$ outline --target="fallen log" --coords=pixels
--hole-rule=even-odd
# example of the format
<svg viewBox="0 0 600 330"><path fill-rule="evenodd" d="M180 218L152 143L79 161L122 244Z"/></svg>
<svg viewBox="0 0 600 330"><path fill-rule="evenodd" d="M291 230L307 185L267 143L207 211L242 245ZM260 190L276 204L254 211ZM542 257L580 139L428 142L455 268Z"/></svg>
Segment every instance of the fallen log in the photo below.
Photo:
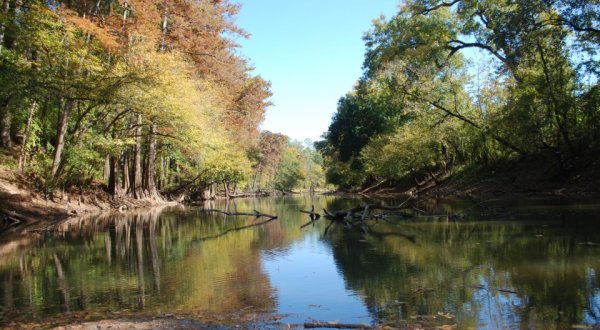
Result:
<svg viewBox="0 0 600 330"><path fill-rule="evenodd" d="M398 214L403 217L413 217L413 214L397 211L404 210L413 210L413 205L408 203L414 198L411 196L399 205L393 206L382 205L381 203L364 205L345 210L337 211L333 214L324 208L323 210L325 219L331 220L325 231L325 235L334 222L340 223L349 229L353 227L366 234L367 234L372 230L367 221L373 219L377 221L390 214ZM310 211L299 210L300 212L311 215L311 221L301 226L301 229L315 223L321 215L314 212L314 205ZM380 214L371 215L372 210L383 210L388 212Z"/></svg>
<svg viewBox="0 0 600 330"><path fill-rule="evenodd" d="M316 221L320 219L320 217L316 217L312 218L311 216L312 220L305 224L300 227L300 229L302 229L310 225L315 223Z"/></svg>
<svg viewBox="0 0 600 330"><path fill-rule="evenodd" d="M271 219L277 219L278 217L279 216L266 214L260 212L254 209L254 213L235 213L223 211L215 209L204 209L201 211L206 212L211 212L224 214L230 216L253 216L257 218L263 217Z"/></svg>
<svg viewBox="0 0 600 330"><path fill-rule="evenodd" d="M258 223L255 223L248 225L245 226L232 228L215 235L203 237L198 240L200 241L204 241L212 239L214 239L227 235L228 233L235 232L250 228L264 225L268 223L277 219L277 217L273 217Z"/></svg>
<svg viewBox="0 0 600 330"><path fill-rule="evenodd" d="M409 201L413 199L410 197L399 205L395 206L387 206L380 203L376 204L369 204L355 207L350 209L338 211L334 213L331 213L324 209L326 217L333 219L342 219L354 216L354 215L362 212L361 218L363 219L367 216L370 211L376 210L393 211L397 211L409 209L413 209L413 206L408 204Z"/></svg>
<svg viewBox="0 0 600 330"><path fill-rule="evenodd" d="M319 213L315 213L314 210L314 206L313 204L310 211L300 210L301 213L309 214L311 221L305 224L300 227L302 229L314 223L321 218L321 215Z"/></svg>
<svg viewBox="0 0 600 330"><path fill-rule="evenodd" d="M311 217L312 218L317 218L317 219L321 217L322 216L318 213L314 212L314 206L313 204L310 211L300 210L301 213L309 214Z"/></svg>

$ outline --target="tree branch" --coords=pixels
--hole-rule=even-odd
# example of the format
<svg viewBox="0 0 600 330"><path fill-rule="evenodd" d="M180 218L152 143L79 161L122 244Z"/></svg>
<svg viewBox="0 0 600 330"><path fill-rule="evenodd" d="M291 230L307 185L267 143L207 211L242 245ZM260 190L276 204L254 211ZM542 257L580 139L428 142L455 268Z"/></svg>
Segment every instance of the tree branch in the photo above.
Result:
<svg viewBox="0 0 600 330"><path fill-rule="evenodd" d="M499 59L502 63L508 64L507 58L501 55L498 51L494 49L490 46L479 42L468 43L460 40L453 39L448 42L453 43L459 44L458 46L454 46L450 45L448 46L451 51L448 56L449 58L457 52L462 49L467 48L478 48L486 50Z"/></svg>
<svg viewBox="0 0 600 330"><path fill-rule="evenodd" d="M432 7L424 9L421 13L423 15L429 14L430 12L434 11L443 7L451 7L456 4L460 2L462 0L454 0L450 2L442 2Z"/></svg>

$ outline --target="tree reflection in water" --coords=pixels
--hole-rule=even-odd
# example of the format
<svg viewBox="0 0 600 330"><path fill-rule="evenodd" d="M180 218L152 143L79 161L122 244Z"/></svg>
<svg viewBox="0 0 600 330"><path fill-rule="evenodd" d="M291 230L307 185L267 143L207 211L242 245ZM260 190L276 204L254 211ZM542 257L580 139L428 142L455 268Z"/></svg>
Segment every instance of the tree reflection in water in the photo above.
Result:
<svg viewBox="0 0 600 330"><path fill-rule="evenodd" d="M313 227L299 228L310 219L299 209L340 210L361 202L337 197L303 195L273 199L249 199L227 202L212 202L205 206L232 212L250 212L254 209L279 216L278 220L254 227L255 218L202 213L199 208L179 208L157 209L65 221L53 232L6 238L0 246L0 325L13 320L41 319L68 311L86 311L103 318L119 311L156 314L183 311L231 312L250 308L276 312L285 308L280 303L294 298L280 296L287 286L298 285L264 267L266 258L269 265L289 265L299 248L317 248L333 257L333 274L317 274L328 270L315 269L308 259L296 267L293 279L308 277L315 282L299 284L317 288L320 296L341 295L336 301L360 299L369 315L373 322L411 321L420 315L436 316L439 324L457 322L460 328L515 328L562 329L577 324L595 324L600 322L600 258L598 205L562 204L534 201L511 205L520 216L514 221L479 221L474 216L458 222L423 218L408 220L389 219L374 226L374 235L364 236L333 225L324 236L327 221L316 221ZM469 213L461 203L439 203L428 206L440 213ZM315 312L315 306L294 305L297 319L309 319ZM339 279L346 290L336 291L318 283L319 278ZM318 312L331 320L353 323L356 315L345 319L327 311L326 306ZM311 304L320 304L317 296L311 298Z"/></svg>
<svg viewBox="0 0 600 330"><path fill-rule="evenodd" d="M531 214L518 221L507 222L475 221L459 223L429 219L405 222L398 225L383 223L377 226L377 231L398 234L374 235L361 242L363 236L336 229L331 231L327 238L347 285L364 296L370 311L379 321L403 320L420 315L437 315L448 312L456 315L460 327L489 328L568 328L579 323L596 324L600 321L598 272L600 268L599 248L586 242L600 242L598 215L566 212L560 219L537 218ZM415 243L407 237L415 236Z"/></svg>
<svg viewBox="0 0 600 330"><path fill-rule="evenodd" d="M236 221L244 223L247 219L221 219L217 216L200 217L197 211L182 217L183 210L171 209L167 212L157 209L123 215L117 214L87 219L74 219L61 223L55 232L29 237L19 251L12 250L0 256L0 276L4 294L1 301L3 321L42 317L66 311L137 311L199 310L219 312L236 311L250 306L266 310L273 310L272 292L267 278L261 269L259 251L253 247L260 236L254 230L235 233L207 242L195 242L200 236L218 232Z"/></svg>

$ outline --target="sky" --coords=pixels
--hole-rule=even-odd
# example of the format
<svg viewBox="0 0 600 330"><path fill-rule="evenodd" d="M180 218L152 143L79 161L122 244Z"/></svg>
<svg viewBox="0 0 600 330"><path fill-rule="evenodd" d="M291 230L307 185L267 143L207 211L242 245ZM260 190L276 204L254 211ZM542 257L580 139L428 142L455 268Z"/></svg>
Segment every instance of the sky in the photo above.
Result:
<svg viewBox="0 0 600 330"><path fill-rule="evenodd" d="M260 129L286 134L293 139L301 141L308 139L315 141L327 130L340 97L350 91L362 73L362 66L365 49L362 36L372 26L372 20L383 15L389 17L397 11L399 0L239 0L243 7L237 18L237 25L245 30L251 35L249 39L238 40L242 47L240 51L256 69L254 73L271 82L273 95L271 101L274 105L267 110L266 118Z"/></svg>

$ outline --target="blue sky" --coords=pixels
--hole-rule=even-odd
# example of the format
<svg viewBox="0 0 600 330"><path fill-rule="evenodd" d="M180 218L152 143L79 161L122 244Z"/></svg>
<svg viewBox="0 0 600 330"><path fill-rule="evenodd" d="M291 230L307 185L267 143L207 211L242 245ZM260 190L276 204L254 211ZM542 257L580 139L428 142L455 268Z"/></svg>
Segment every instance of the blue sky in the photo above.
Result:
<svg viewBox="0 0 600 330"><path fill-rule="evenodd" d="M272 82L273 106L268 109L262 129L282 133L301 141L307 138L317 141L321 134L327 130L332 116L336 109L338 99L350 90L361 74L364 51L363 34L370 29L372 20L382 15L389 17L397 11L399 0L239 0L243 7L237 19L237 24L252 35L248 40L238 40L242 46L241 53L250 59L250 63L256 68L255 73Z"/></svg>

